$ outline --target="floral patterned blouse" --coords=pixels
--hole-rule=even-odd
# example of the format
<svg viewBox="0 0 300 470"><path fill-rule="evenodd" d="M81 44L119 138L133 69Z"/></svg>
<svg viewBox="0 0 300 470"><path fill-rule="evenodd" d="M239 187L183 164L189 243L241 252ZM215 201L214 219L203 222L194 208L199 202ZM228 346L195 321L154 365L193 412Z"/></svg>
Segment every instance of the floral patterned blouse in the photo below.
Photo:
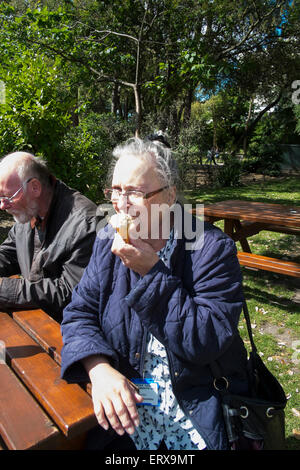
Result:
<svg viewBox="0 0 300 470"><path fill-rule="evenodd" d="M206 445L204 441L193 425L190 419L186 417L179 405L172 389L167 356L165 348L151 333L148 333L147 349L145 357L144 372L144 378L149 378L158 383L158 406L148 405L139 405L138 408L140 420L140 424L136 429L134 434L130 436L134 442L137 450L156 450L163 440L169 450L197 450L205 449ZM164 248L158 253L161 259L166 263L171 246L172 235Z"/></svg>

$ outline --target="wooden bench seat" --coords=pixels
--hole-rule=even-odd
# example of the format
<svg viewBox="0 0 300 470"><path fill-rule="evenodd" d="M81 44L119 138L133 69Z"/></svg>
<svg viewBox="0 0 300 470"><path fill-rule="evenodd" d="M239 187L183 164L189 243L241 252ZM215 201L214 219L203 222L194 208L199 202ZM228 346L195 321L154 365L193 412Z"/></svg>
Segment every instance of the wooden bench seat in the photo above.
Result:
<svg viewBox="0 0 300 470"><path fill-rule="evenodd" d="M56 447L59 434L59 431L53 424L45 413L11 370L6 364L0 364L0 434L4 442L8 449L13 450L41 449L49 447Z"/></svg>
<svg viewBox="0 0 300 470"><path fill-rule="evenodd" d="M21 378L23 382L54 422L66 436L72 438L80 435L97 424L93 409L92 401L88 394L77 384L68 384L63 380L60 379L60 367L36 341L23 330L8 314L0 313L0 324L1 338L5 344L7 361L16 374ZM7 400L7 404L11 406L11 401Z"/></svg>
<svg viewBox="0 0 300 470"><path fill-rule="evenodd" d="M249 253L238 251L238 258L241 265L251 268L265 270L287 275L295 277L300 277L300 264L295 262L281 260L277 259Z"/></svg>

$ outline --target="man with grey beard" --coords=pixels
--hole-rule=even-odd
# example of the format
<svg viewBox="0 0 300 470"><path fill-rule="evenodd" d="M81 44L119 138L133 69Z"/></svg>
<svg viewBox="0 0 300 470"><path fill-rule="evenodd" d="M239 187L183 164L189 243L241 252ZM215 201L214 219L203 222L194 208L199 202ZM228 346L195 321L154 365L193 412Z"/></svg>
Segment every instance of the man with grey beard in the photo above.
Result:
<svg viewBox="0 0 300 470"><path fill-rule="evenodd" d="M42 159L25 152L15 152L4 157L0 163L0 209L5 210L14 217L15 223L4 242L0 246L0 311L13 311L19 309L30 309L41 308L58 321L62 321L62 309L69 303L73 289L81 277L90 257L96 233L96 205L77 191L70 188L52 175Z"/></svg>

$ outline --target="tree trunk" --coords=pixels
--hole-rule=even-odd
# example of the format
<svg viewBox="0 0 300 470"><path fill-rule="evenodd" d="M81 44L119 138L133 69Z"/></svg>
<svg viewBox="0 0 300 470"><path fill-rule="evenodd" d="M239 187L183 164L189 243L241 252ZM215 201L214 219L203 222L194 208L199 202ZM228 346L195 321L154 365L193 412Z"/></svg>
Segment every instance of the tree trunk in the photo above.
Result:
<svg viewBox="0 0 300 470"><path fill-rule="evenodd" d="M194 93L194 88L191 87L188 91L185 99L184 116L184 125L188 125L191 115L191 109Z"/></svg>
<svg viewBox="0 0 300 470"><path fill-rule="evenodd" d="M236 139L235 144L237 151L247 138L247 142L249 138L253 132L257 124L267 112L279 102L281 98L283 93L283 89L282 89L276 99L272 102L267 105L264 109L260 111L255 119L251 122L247 122L247 126L245 126L245 129L243 133Z"/></svg>
<svg viewBox="0 0 300 470"><path fill-rule="evenodd" d="M136 118L136 122L135 137L139 137L140 136L140 132L142 120L141 100L140 92L140 88L138 85L134 85L134 90L135 102Z"/></svg>
<svg viewBox="0 0 300 470"><path fill-rule="evenodd" d="M119 92L120 88L118 84L116 82L113 86L111 104L111 113L116 114L119 108Z"/></svg>
<svg viewBox="0 0 300 470"><path fill-rule="evenodd" d="M244 158L248 157L247 156L248 144L248 131L249 125L251 118L253 103L253 97L251 97L249 105L248 114L245 126L245 132L243 140L243 146Z"/></svg>

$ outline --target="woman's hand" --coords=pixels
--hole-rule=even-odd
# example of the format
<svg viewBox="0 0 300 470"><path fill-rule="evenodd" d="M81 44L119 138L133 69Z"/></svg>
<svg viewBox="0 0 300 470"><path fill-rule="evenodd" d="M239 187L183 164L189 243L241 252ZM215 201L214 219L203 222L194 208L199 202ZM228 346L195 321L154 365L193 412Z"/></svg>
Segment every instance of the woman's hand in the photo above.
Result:
<svg viewBox="0 0 300 470"><path fill-rule="evenodd" d="M119 435L123 435L125 431L129 434L134 434L135 427L139 425L139 417L136 404L142 402L143 398L129 381L106 361L100 361L95 358L93 362L85 360L83 361L91 379L92 387L92 397L95 414L100 425L106 430L111 426Z"/></svg>
<svg viewBox="0 0 300 470"><path fill-rule="evenodd" d="M112 252L116 255L120 257L124 265L129 268L136 272L142 276L148 273L151 269L157 262L159 258L153 248L147 243L141 239L137 239L131 240L131 244L125 243L122 237L116 232L112 247Z"/></svg>

